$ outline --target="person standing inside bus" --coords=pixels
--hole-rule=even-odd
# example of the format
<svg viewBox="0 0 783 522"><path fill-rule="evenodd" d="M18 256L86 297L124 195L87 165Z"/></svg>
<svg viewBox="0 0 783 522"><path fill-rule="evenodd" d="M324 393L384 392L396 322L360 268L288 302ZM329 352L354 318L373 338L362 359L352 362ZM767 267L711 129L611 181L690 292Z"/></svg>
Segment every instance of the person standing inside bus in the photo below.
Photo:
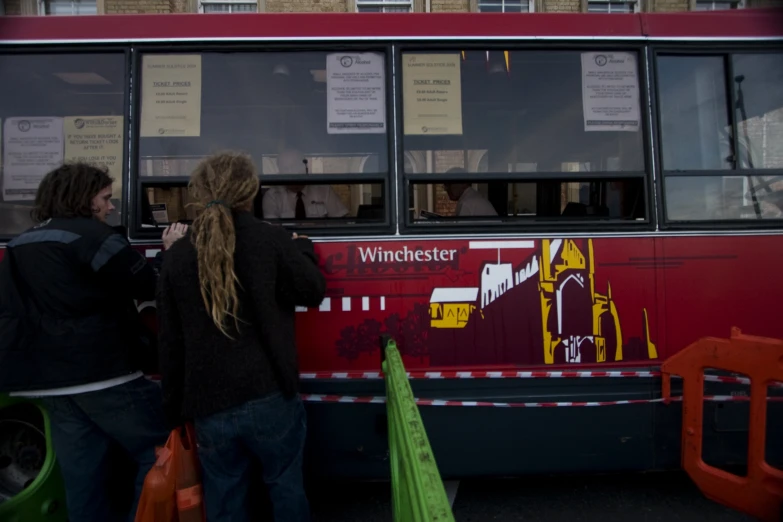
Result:
<svg viewBox="0 0 783 522"><path fill-rule="evenodd" d="M154 299L156 278L152 267L143 256L133 250L127 240L106 223L114 208L111 202L113 180L104 169L80 163L63 165L45 176L36 193L33 216L39 224L8 243L1 285L18 288L20 312L34 318L36 332L22 349L0 341L0 391L12 392L12 396L41 398L51 419L53 444L64 481L69 519L75 522L105 522L112 519L108 490L110 445L118 443L138 464L133 516L145 477L155 460L155 446L164 444L167 434L160 387L144 378L141 371L142 350L140 323L133 301ZM166 245L175 239L167 234Z"/></svg>
<svg viewBox="0 0 783 522"><path fill-rule="evenodd" d="M325 296L325 278L319 269L312 242L255 218L251 211L259 186L256 170L248 155L224 153L205 159L193 172L189 189L198 212L186 240L175 244L164 259L157 295L159 319L159 352L166 414L172 427L194 420L203 475L205 505L208 522L242 522L248 519L248 471L253 457L261 462L277 522L309 521L309 509L303 483L302 463L306 429L305 409L298 393L298 366L294 327L295 305L316 307Z"/></svg>
<svg viewBox="0 0 783 522"><path fill-rule="evenodd" d="M328 185L289 185L284 187L280 186L270 188L264 195L262 200L263 214L266 219L293 219L322 218L338 218L345 217L349 212L332 187ZM299 151L292 149L286 149L278 157L278 170L280 174L306 174L306 167L304 157Z"/></svg>

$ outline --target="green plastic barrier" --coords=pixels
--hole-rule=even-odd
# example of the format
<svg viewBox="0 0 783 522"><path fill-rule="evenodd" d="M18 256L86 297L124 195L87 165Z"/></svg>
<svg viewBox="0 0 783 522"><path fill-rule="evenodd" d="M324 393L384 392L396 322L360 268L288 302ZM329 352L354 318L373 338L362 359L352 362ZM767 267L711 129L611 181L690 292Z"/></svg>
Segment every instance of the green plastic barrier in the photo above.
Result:
<svg viewBox="0 0 783 522"><path fill-rule="evenodd" d="M46 441L44 462L39 472L33 481L23 490L4 502L0 500L0 522L65 522L67 517L64 488L51 441L51 432L49 416L43 407L36 401L12 398L5 395L0 395L0 420L11 421L15 420L13 416L8 414L9 408L26 407L39 409L43 422L42 430ZM10 435L5 431L6 436Z"/></svg>
<svg viewBox="0 0 783 522"><path fill-rule="evenodd" d="M381 339L385 356L382 364L386 386L388 427L391 469L393 515L395 522L453 522L454 518L421 417L410 386L403 363L395 342L389 339Z"/></svg>

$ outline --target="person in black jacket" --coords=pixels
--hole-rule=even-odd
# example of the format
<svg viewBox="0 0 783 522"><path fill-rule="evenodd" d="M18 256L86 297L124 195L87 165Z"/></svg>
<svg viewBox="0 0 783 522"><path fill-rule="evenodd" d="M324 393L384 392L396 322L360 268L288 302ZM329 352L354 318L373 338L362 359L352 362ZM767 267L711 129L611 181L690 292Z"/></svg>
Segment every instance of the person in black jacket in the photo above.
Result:
<svg viewBox="0 0 783 522"><path fill-rule="evenodd" d="M133 250L126 239L107 224L105 219L114 209L111 202L112 180L104 169L84 164L67 164L45 175L37 191L33 216L39 224L9 242L0 284L6 289L15 288L20 296L18 315L34 318L33 333L24 344L0 343L0 390L15 396L41 397L51 419L53 444L64 480L69 519L74 522L105 522L112 519L107 490L110 446L118 443L138 464L133 515L145 476L155 461L155 446L165 444L167 434L160 387L142 377L139 321L133 299L148 300L154 297L157 276L145 258ZM4 318L14 311L3 310Z"/></svg>
<svg viewBox="0 0 783 522"><path fill-rule="evenodd" d="M306 429L305 411L298 393L298 366L294 327L295 305L318 306L325 296L325 279L318 268L312 244L307 238L296 238L282 228L257 220L251 212L259 184L255 168L248 156L226 153L207 158L195 169L190 182L191 199L196 203L198 214L185 240L175 243L165 256L158 286L159 348L165 411L172 427L192 419L195 425L203 479L205 505L208 522L242 522L247 520L248 470L253 457L260 460L277 522L309 521L309 508L303 485L302 460Z"/></svg>

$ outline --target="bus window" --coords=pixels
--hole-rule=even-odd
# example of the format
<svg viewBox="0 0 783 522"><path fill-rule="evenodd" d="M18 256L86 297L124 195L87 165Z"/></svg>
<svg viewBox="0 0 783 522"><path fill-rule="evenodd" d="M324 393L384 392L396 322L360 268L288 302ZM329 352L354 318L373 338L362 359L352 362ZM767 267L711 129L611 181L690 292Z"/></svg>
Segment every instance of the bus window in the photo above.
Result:
<svg viewBox="0 0 783 522"><path fill-rule="evenodd" d="M737 54L732 57L734 78L736 120L738 125L738 137L743 146L739 150L740 167L744 169L783 169L783 54Z"/></svg>
<svg viewBox="0 0 783 522"><path fill-rule="evenodd" d="M271 191L265 203L287 200L290 192L284 186L308 187L304 191L308 219L289 221L294 226L328 227L349 221L354 224L386 222L386 191L389 168L386 81L386 57L383 51L357 52L213 52L166 54L143 54L141 62L141 107L138 172L142 188L177 184L182 188L196 165L208 155L223 150L241 150L253 158L264 186L262 193ZM256 212L267 219L289 220L289 216L263 210L259 202Z"/></svg>
<svg viewBox="0 0 783 522"><path fill-rule="evenodd" d="M475 185L465 193L472 197L475 191L490 201L503 221L574 216L613 219L628 217L645 220L645 163L638 55L631 51L514 50L402 52L404 174L408 183L411 222L423 222L422 213L454 217L456 206L443 183L456 173L463 182ZM632 212L618 209L614 213L605 211L607 200L615 195L618 201L639 200ZM566 193L592 194L582 201Z"/></svg>
<svg viewBox="0 0 783 522"><path fill-rule="evenodd" d="M522 182L447 180L441 184L423 183L414 183L410 192L409 215L413 222L483 221L496 222L520 221L525 222L598 220L637 220L645 218L644 180L640 177L614 180L552 181Z"/></svg>
<svg viewBox="0 0 783 522"><path fill-rule="evenodd" d="M783 94L779 87L783 81L783 53L700 56L659 56L658 64L660 109L666 216L669 221L715 221L783 219L783 173L772 171L783 167ZM728 77L727 59L732 61L733 78Z"/></svg>
<svg viewBox="0 0 783 522"><path fill-rule="evenodd" d="M127 98L126 62L124 53L23 54L0 54L0 119L2 123L2 191L0 195L0 237L7 238L20 233L33 225L30 213L39 183L46 173L69 161L84 161L105 166L114 180L113 201L118 210L110 217L110 225L121 224L121 204L124 181L125 127L125 106Z"/></svg>
<svg viewBox="0 0 783 522"><path fill-rule="evenodd" d="M383 184L353 184L261 185L254 204L254 213L259 219L287 226L305 226L319 228L343 224L372 223L381 223L385 220ZM142 196L141 224L143 228L160 228L174 222L192 222L196 217L196 210L193 206L187 188L174 185L151 185L145 187ZM296 217L297 201L301 192L305 217Z"/></svg>

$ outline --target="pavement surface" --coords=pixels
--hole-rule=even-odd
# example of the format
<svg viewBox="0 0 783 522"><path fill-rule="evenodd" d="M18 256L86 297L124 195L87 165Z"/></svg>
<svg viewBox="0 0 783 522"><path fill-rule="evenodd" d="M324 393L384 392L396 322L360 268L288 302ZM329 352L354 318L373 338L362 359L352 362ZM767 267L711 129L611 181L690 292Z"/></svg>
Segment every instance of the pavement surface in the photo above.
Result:
<svg viewBox="0 0 783 522"><path fill-rule="evenodd" d="M511 479L475 479L460 482L453 508L456 522L686 522L752 522L754 519L706 499L683 472L663 472L660 473L576 476L548 476ZM314 522L391 522L390 485L382 482L369 483L331 482L313 484L310 493Z"/></svg>

